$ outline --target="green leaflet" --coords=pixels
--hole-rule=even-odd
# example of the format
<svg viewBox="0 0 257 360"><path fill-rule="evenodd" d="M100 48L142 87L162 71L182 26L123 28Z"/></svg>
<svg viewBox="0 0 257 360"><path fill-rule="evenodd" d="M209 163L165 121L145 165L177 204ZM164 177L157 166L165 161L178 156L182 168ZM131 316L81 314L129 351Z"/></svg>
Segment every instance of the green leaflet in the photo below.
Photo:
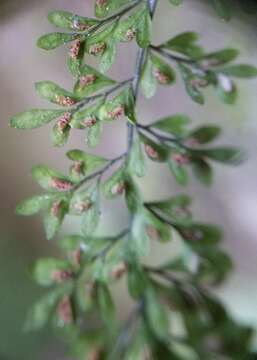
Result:
<svg viewBox="0 0 257 360"><path fill-rule="evenodd" d="M88 30L89 29L93 26L98 24L99 22L98 20L80 16L66 11L62 11L58 10L60 11L54 11L50 12L48 16L48 20L54 25L57 27L69 30L82 31Z"/></svg>
<svg viewBox="0 0 257 360"><path fill-rule="evenodd" d="M145 163L145 159L141 144L140 138L137 132L134 134L132 148L130 153L128 166L128 170L132 175L135 174L139 177L143 177L145 175L146 167Z"/></svg>
<svg viewBox="0 0 257 360"><path fill-rule="evenodd" d="M227 164L236 165L240 163L244 160L244 153L239 149L231 147L222 147L220 148L206 149L198 150L194 150L193 153L198 156L203 156L215 161Z"/></svg>
<svg viewBox="0 0 257 360"><path fill-rule="evenodd" d="M152 22L149 11L147 7L145 7L142 13L137 26L136 37L137 42L140 47L145 48L149 46L151 42L152 28Z"/></svg>
<svg viewBox="0 0 257 360"><path fill-rule="evenodd" d="M99 119L105 121L110 121L117 120L123 116L125 115L130 122L135 123L136 121L136 117L134 103L134 98L131 87L127 87L118 95L111 100L105 102L100 109L98 115Z"/></svg>
<svg viewBox="0 0 257 360"><path fill-rule="evenodd" d="M37 128L48 123L53 120L64 115L65 113L64 111L60 110L48 110L32 109L32 110L20 113L11 118L10 123L12 127L19 129L32 129Z"/></svg>
<svg viewBox="0 0 257 360"><path fill-rule="evenodd" d="M215 91L219 99L226 104L231 105L232 105L236 102L237 98L237 88L233 81L229 78L223 74L219 74L217 83L215 87Z"/></svg>
<svg viewBox="0 0 257 360"><path fill-rule="evenodd" d="M197 45L196 44L199 38L198 34L194 32L185 32L180 34L179 34L161 45L162 47L188 56L191 58L197 59L203 55L203 51L201 47Z"/></svg>
<svg viewBox="0 0 257 360"><path fill-rule="evenodd" d="M175 161L172 159L171 158L168 162L168 165L171 172L175 178L178 184L183 185L181 186L186 186L188 183L189 178L187 170L185 167L185 166L179 164Z"/></svg>
<svg viewBox="0 0 257 360"><path fill-rule="evenodd" d="M85 129L85 128L89 129L95 126L92 126L99 117L99 111L104 102L101 98L100 100L93 105L89 106L82 110L76 111L74 112L71 120L70 125L73 128L81 129Z"/></svg>
<svg viewBox="0 0 257 360"><path fill-rule="evenodd" d="M75 104L78 100L76 96L72 93L62 88L53 82L51 81L42 81L37 83L36 82L35 86L37 93L43 98L49 101L62 106L71 106Z"/></svg>
<svg viewBox="0 0 257 360"><path fill-rule="evenodd" d="M208 163L208 162L202 159L194 159L191 164L193 172L195 176L203 185L210 186L212 183L213 178L213 174L211 166Z"/></svg>
<svg viewBox="0 0 257 360"><path fill-rule="evenodd" d="M114 319L115 311L114 304L112 298L111 293L109 289L106 285L102 283L98 283L97 286L98 304L100 311L102 317L106 324L108 324L113 323Z"/></svg>
<svg viewBox="0 0 257 360"><path fill-rule="evenodd" d="M221 72L226 75L233 77L244 78L249 78L256 77L257 75L257 68L254 66L243 64L238 64L236 65L231 65L224 68L221 68L220 71Z"/></svg>
<svg viewBox="0 0 257 360"><path fill-rule="evenodd" d="M54 197L50 194L45 194L43 195L37 195L29 198L21 202L21 203L17 205L16 210L16 214L25 216L29 216L37 214L40 210L46 208L51 200L53 200Z"/></svg>
<svg viewBox="0 0 257 360"><path fill-rule="evenodd" d="M133 40L135 37L137 42L140 47L145 48L151 43L151 39L152 25L151 18L147 6L142 6L142 7L133 12L130 16L122 21L120 21L115 31L115 36L116 40L124 42Z"/></svg>
<svg viewBox="0 0 257 360"><path fill-rule="evenodd" d="M170 85L174 83L176 79L176 75L174 71L171 67L171 66L166 63L159 57L155 55L151 54L150 57L151 61L153 65L153 73L158 83L162 85Z"/></svg>
<svg viewBox="0 0 257 360"><path fill-rule="evenodd" d="M125 168L121 167L109 177L103 185L103 192L106 197L110 199L111 199L123 194L125 190L125 185L126 175Z"/></svg>
<svg viewBox="0 0 257 360"><path fill-rule="evenodd" d="M152 330L158 338L163 339L167 339L169 332L169 316L166 310L158 298L158 295L154 288L149 287L147 290L146 295L146 305L145 309L147 320L149 323L149 325Z"/></svg>
<svg viewBox="0 0 257 360"><path fill-rule="evenodd" d="M148 203L148 206L156 210L156 209L166 215L177 223L186 224L191 224L192 220L192 216L189 207L191 204L191 199L188 195L180 194L172 197L166 200Z"/></svg>
<svg viewBox="0 0 257 360"><path fill-rule="evenodd" d="M81 67L83 63L85 52L86 45L86 41L81 41L80 43L78 55L75 57L72 56L68 56L67 64L70 71L70 72L75 79L77 79L80 77L81 73Z"/></svg>
<svg viewBox="0 0 257 360"><path fill-rule="evenodd" d="M103 75L99 72L90 66L89 65L85 65L81 68L80 73L80 77L78 81L76 83L74 87L74 94L80 98L88 97L90 95L102 89L107 86L109 86L115 84L115 81Z"/></svg>
<svg viewBox="0 0 257 360"><path fill-rule="evenodd" d="M72 189L74 184L69 179L69 178L54 170L44 165L39 165L32 168L32 175L33 179L37 181L41 187L42 187L47 190L57 191L64 192L68 191Z"/></svg>
<svg viewBox="0 0 257 360"><path fill-rule="evenodd" d="M150 98L154 96L156 92L157 86L157 80L155 76L154 75L154 66L149 55L147 57L145 61L141 77L141 79L140 83L142 90L143 93L146 98Z"/></svg>
<svg viewBox="0 0 257 360"><path fill-rule="evenodd" d="M47 34L39 38L39 39L37 42L37 46L42 49L47 50L52 50L63 45L72 41L76 38L76 35L56 32L54 33Z"/></svg>
<svg viewBox="0 0 257 360"><path fill-rule="evenodd" d="M46 234L47 239L49 240L53 239L53 238L58 232L59 231L65 216L68 212L69 208L69 203L68 199L60 199L50 205L45 215L44 216L43 223L44 221L44 227Z"/></svg>
<svg viewBox="0 0 257 360"><path fill-rule="evenodd" d="M33 277L37 283L43 286L50 286L54 284L55 280L52 274L56 271L66 271L70 270L70 265L68 261L54 258L41 258L43 259L38 260L35 264L31 270L31 273Z"/></svg>
<svg viewBox="0 0 257 360"><path fill-rule="evenodd" d="M116 42L112 41L109 41L105 44L107 44L106 48L101 58L99 66L99 70L103 73L105 73L110 69L113 64L115 60L116 54Z"/></svg>
<svg viewBox="0 0 257 360"><path fill-rule="evenodd" d="M132 215L142 208L143 200L140 190L136 183L133 179L133 177L127 174L126 175L124 181L125 190L126 194L126 202L128 210Z"/></svg>
<svg viewBox="0 0 257 360"><path fill-rule="evenodd" d="M192 99L192 100L201 105L203 105L205 101L204 97L200 90L199 90L197 86L194 85L193 81L195 78L195 77L190 68L180 63L178 67L185 85L186 90L188 94Z"/></svg>
<svg viewBox="0 0 257 360"><path fill-rule="evenodd" d="M206 247L201 250L198 248L199 253L204 260L200 263L199 269L196 277L204 283L212 285L217 285L223 281L229 272L232 268L232 262L228 255L222 251L221 251L216 248L212 247Z"/></svg>
<svg viewBox="0 0 257 360"><path fill-rule="evenodd" d="M38 301L36 303L30 310L27 316L24 327L25 331L33 331L38 330L45 326L53 314L59 300L61 300L63 296L68 295L72 292L73 286L72 288L72 283L67 283L57 288L48 293L44 296Z"/></svg>
<svg viewBox="0 0 257 360"><path fill-rule="evenodd" d="M98 145L100 141L103 128L103 126L101 122L99 121L97 121L95 125L92 127L88 129L86 141L87 145L92 148L97 146Z"/></svg>
<svg viewBox="0 0 257 360"><path fill-rule="evenodd" d="M98 184L90 188L86 191L86 195L90 200L92 204L91 207L82 214L81 223L81 228L83 235L88 236L95 232L100 220L100 197L99 188Z"/></svg>
<svg viewBox="0 0 257 360"><path fill-rule="evenodd" d="M70 132L70 126L65 127L65 129L61 130L59 129L59 125L57 124L55 124L52 130L51 134L51 138L54 146L59 147L65 145L68 140Z"/></svg>
<svg viewBox="0 0 257 360"><path fill-rule="evenodd" d="M101 31L89 37L86 43L86 50L89 54L100 57L100 61L99 68L102 73L104 73L109 70L113 63L115 59L116 51L116 39L113 35L118 24L118 21L115 22L109 26L108 26Z"/></svg>
<svg viewBox="0 0 257 360"><path fill-rule="evenodd" d="M148 137L140 133L140 138L143 143L144 143L144 147L146 154L152 161L161 162L165 162L168 160L170 152L170 149L167 147L163 145L161 145L155 142Z"/></svg>
<svg viewBox="0 0 257 360"><path fill-rule="evenodd" d="M169 133L173 135L180 136L187 134L187 129L186 131L185 126L189 124L191 121L188 116L181 114L177 114L175 115L166 117L159 120L151 124L151 127L153 127L162 131Z"/></svg>
<svg viewBox="0 0 257 360"><path fill-rule="evenodd" d="M196 129L190 132L189 137L190 138L197 140L198 143L201 144L205 144L211 142L217 138L220 134L221 132L220 128L214 125L212 126L203 126Z"/></svg>
<svg viewBox="0 0 257 360"><path fill-rule="evenodd" d="M140 264L134 260L134 261L128 263L128 273L127 282L128 288L130 295L133 299L137 299L141 297L142 297L146 290L149 285L149 280L146 273Z"/></svg>
<svg viewBox="0 0 257 360"><path fill-rule="evenodd" d="M96 0L95 5L95 15L100 18L105 17L116 11L120 8L125 5L128 5L133 2L133 0L127 1L129 0L108 0L105 4L103 1L103 4L98 4Z"/></svg>
<svg viewBox="0 0 257 360"><path fill-rule="evenodd" d="M87 175L91 173L98 168L101 167L106 164L108 160L107 160L102 157L87 153L83 151L76 149L72 150L71 150L67 153L67 157L71 160L75 162L80 162L83 167L83 175L87 174Z"/></svg>
<svg viewBox="0 0 257 360"><path fill-rule="evenodd" d="M208 65L209 64L213 66L217 66L225 64L234 60L238 57L239 53L240 52L236 49L230 48L225 48L225 49L214 52L212 52L208 54L203 56L203 59L208 61Z"/></svg>
<svg viewBox="0 0 257 360"><path fill-rule="evenodd" d="M229 20L231 16L230 6L227 1L228 0L209 0L214 8L218 15L225 20Z"/></svg>
<svg viewBox="0 0 257 360"><path fill-rule="evenodd" d="M134 217L131 234L131 240L129 246L130 250L138 256L148 256L150 249L151 241L155 241L166 242L170 240L171 236L170 229L168 225L162 222L143 207L141 201L141 206L137 206L133 213Z"/></svg>
<svg viewBox="0 0 257 360"><path fill-rule="evenodd" d="M80 249L81 245L83 245L83 247L86 247L85 240L85 238L79 235L75 235L71 234L64 237L59 241L59 246L60 244L61 249L68 252L73 251Z"/></svg>

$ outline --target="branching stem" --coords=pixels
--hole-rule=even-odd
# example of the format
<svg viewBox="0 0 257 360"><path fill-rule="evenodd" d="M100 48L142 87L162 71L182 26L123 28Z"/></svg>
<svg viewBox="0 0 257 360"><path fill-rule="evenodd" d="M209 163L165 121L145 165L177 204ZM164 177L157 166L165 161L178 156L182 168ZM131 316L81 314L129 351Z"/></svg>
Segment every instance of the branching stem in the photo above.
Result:
<svg viewBox="0 0 257 360"><path fill-rule="evenodd" d="M150 49L156 52L169 60L173 61L177 63L182 63L192 65L196 65L196 61L175 55L168 52L159 46L150 45Z"/></svg>
<svg viewBox="0 0 257 360"><path fill-rule="evenodd" d="M115 164L119 161L123 159L126 155L126 153L123 154L111 160L101 169L95 172L81 180L73 189L74 192L90 181L101 176Z"/></svg>
<svg viewBox="0 0 257 360"><path fill-rule="evenodd" d="M120 82L112 87L106 91L90 97L87 97L80 101L73 110L73 113L79 110L84 107L84 106L97 100L102 98L106 98L107 97L121 88L132 82L133 78L131 78Z"/></svg>

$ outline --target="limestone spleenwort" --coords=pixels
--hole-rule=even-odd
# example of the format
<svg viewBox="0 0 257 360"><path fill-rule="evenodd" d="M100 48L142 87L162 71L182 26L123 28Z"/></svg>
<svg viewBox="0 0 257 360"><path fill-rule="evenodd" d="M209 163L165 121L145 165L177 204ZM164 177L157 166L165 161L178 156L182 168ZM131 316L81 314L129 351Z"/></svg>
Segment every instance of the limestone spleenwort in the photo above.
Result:
<svg viewBox="0 0 257 360"><path fill-rule="evenodd" d="M217 125L204 125L196 128L191 126L190 117L182 113L166 116L146 124L142 116L138 116L138 97L140 93L152 100L159 87L175 87L177 78L181 77L187 95L201 107L205 101L205 91L208 87L225 104L234 104L237 98L237 88L241 79L255 77L257 70L253 66L236 62L240 52L233 48L206 50L199 43L199 35L187 29L158 44L152 44L153 20L158 6L158 0L95 0L95 18L85 17L65 11L54 11L49 14L49 21L63 31L44 35L38 41L38 47L49 51L70 42L67 54L68 68L74 80L74 89L67 90L51 81L43 81L36 84L36 91L43 98L55 104L57 109L34 109L18 114L11 119L11 126L20 129L34 129L52 122L51 138L55 146L62 146L68 141L70 132L79 130L85 133L87 148L95 147L100 142L104 123L107 131L112 122L127 122L127 146L125 151L112 159L97 155L89 150L72 149L66 153L71 165L66 175L45 165L37 165L32 170L33 179L39 183L44 192L20 203L17 207L17 214L28 216L42 211L47 239L55 238L66 216L78 216L82 222L75 234L68 234L57 241L63 256L38 259L30 271L37 284L47 288L45 295L31 308L25 326L27 330L40 329L50 321L67 342L74 359L88 360L117 359L134 360L151 359L164 360L255 359L257 355L252 348L252 329L235 321L209 288L223 282L231 267L230 257L220 248L221 232L218 227L195 220L190 209L191 199L187 194L175 194L159 200L144 199L138 178L147 176L147 165L152 161L158 164L166 164L177 183L185 187L193 176L205 186L210 186L213 180L213 166L218 162L227 165L238 165L243 159L243 152L233 147L211 145L222 132ZM122 198L128 210L128 225L116 234L101 234L100 228L102 197L109 199ZM115 62L117 48L121 42L137 44L134 72L120 82L105 74ZM118 319L114 300L113 285L120 281L127 283L127 295L135 302L125 322ZM181 253L156 266L149 265L152 243L162 246L175 238L180 244ZM222 18L228 19L231 13L226 0L209 1ZM170 17L176 16L176 8L183 0L167 0L170 4ZM95 58L98 68L86 64L89 57Z"/></svg>

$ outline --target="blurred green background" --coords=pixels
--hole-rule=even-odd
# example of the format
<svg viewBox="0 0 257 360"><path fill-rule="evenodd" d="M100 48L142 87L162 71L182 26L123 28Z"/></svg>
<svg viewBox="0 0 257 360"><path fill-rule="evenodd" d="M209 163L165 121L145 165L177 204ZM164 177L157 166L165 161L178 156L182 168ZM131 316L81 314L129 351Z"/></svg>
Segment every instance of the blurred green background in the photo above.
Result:
<svg viewBox="0 0 257 360"><path fill-rule="evenodd" d="M41 34L54 30L45 17L53 9L63 9L92 16L92 0L43 0L0 0L0 42L1 46L0 65L1 86L0 90L1 136L0 147L1 151L0 222L1 226L0 253L0 360L64 359L65 350L58 341L54 341L49 331L35 334L26 334L21 331L27 309L40 294L40 290L32 282L26 272L27 266L38 257L56 252L55 243L46 242L39 218L17 218L14 214L15 204L22 199L39 191L29 175L31 167L38 163L46 163L66 172L68 163L63 154L69 148L85 148L83 134L74 131L67 146L63 149L54 149L49 138L49 127L25 132L10 129L8 125L9 117L16 113L34 107L49 106L37 97L34 91L34 82L42 80L52 80L67 88L71 87L72 82L65 65L66 52L64 48L48 53L36 48L35 41ZM232 313L242 321L257 326L257 285L256 281L257 259L257 122L256 81L240 81L240 95L236 107L223 106L210 92L205 107L200 107L191 102L180 84L169 89L160 89L154 101L150 102L140 99L139 114L141 121L147 123L159 117L179 112L191 114L194 124L207 123L217 123L225 129L221 142L242 146L249 154L248 162L238 168L226 168L217 165L214 186L206 190L193 180L185 191L193 195L195 215L200 219L219 224L225 229L224 247L234 259L236 269L225 285L216 291L224 300ZM155 43L181 31L194 30L202 34L202 42L210 51L226 46L240 48L242 55L240 60L257 65L257 17L243 14L236 10L232 21L228 23L218 19L206 1L189 0L178 8L171 7L166 0L160 0L155 22ZM182 191L165 168L151 165L146 178L141 185L146 198L151 199ZM112 157L121 152L126 145L125 124L117 123L107 126L101 145L96 149L97 153ZM133 45L121 45L114 69L109 73L119 79L125 79L128 73L132 73L135 49ZM104 207L102 232L113 231L126 221L126 212L119 201ZM158 262L167 252L167 248L161 249L156 246L152 262ZM124 305L119 312L124 315L127 303L120 291L117 296ZM72 219L66 222L63 231L76 228L76 224ZM169 255L174 251L170 248Z"/></svg>

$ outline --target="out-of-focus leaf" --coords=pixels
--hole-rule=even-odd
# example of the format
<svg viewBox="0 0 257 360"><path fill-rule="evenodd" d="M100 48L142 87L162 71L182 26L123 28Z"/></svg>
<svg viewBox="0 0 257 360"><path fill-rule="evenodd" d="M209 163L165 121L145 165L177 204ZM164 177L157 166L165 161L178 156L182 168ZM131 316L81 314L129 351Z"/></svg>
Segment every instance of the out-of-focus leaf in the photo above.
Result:
<svg viewBox="0 0 257 360"><path fill-rule="evenodd" d="M109 289L106 285L102 283L98 283L97 288L97 297L101 315L103 319L106 323L107 324L113 323L114 319L115 311L114 305L111 294Z"/></svg>
<svg viewBox="0 0 257 360"><path fill-rule="evenodd" d="M234 165L238 164L242 162L244 158L244 154L242 150L236 148L230 147L222 147L218 148L208 149L198 150L194 150L195 155L203 156L215 161L227 164L231 164Z"/></svg>
<svg viewBox="0 0 257 360"><path fill-rule="evenodd" d="M44 217L44 226L46 234L47 239L50 240L56 235L59 230L61 226L65 216L68 211L69 206L67 201L64 199L60 200L57 200L52 203Z"/></svg>
<svg viewBox="0 0 257 360"><path fill-rule="evenodd" d="M152 160L158 162L164 162L168 160L170 152L169 148L163 145L160 145L141 133L140 134L140 138L141 140L144 144L145 151L148 157Z"/></svg>
<svg viewBox="0 0 257 360"><path fill-rule="evenodd" d="M119 169L110 176L106 181L103 186L103 191L106 197L110 199L114 198L117 196L122 195L125 191L125 187L126 175L125 171L123 167Z"/></svg>
<svg viewBox="0 0 257 360"><path fill-rule="evenodd" d="M210 165L205 160L201 159L194 159L192 162L192 169L195 176L203 185L209 186L212 184L213 176L212 169Z"/></svg>
<svg viewBox="0 0 257 360"><path fill-rule="evenodd" d="M16 209L16 213L19 215L28 216L33 215L37 213L42 209L43 209L48 206L49 202L52 200L53 196L50 194L43 194L45 195L40 195L34 196L23 201L21 203L17 205Z"/></svg>
<svg viewBox="0 0 257 360"><path fill-rule="evenodd" d="M197 45L196 44L199 38L198 34L194 32L185 32L180 34L179 34L161 45L164 48L181 53L188 56L192 58L198 58L202 56L203 55L203 51L201 47Z"/></svg>
<svg viewBox="0 0 257 360"><path fill-rule="evenodd" d="M177 6L181 4L182 4L183 0L169 0L169 1L172 5Z"/></svg>
<svg viewBox="0 0 257 360"><path fill-rule="evenodd" d="M54 258L42 258L36 262L31 271L33 277L37 283L43 286L50 286L54 284L55 282L53 275L55 271L65 271L70 270L70 265L68 261Z"/></svg>
<svg viewBox="0 0 257 360"><path fill-rule="evenodd" d="M190 138L194 139L200 144L205 144L210 142L217 138L220 134L221 131L219 127L215 126L202 126L190 132L189 137Z"/></svg>
<svg viewBox="0 0 257 360"><path fill-rule="evenodd" d="M177 114L175 115L166 117L159 120L151 124L151 126L165 132L167 132L177 136L181 136L186 134L188 132L186 131L185 126L189 124L191 120L190 121L189 117L183 114Z"/></svg>
<svg viewBox="0 0 257 360"><path fill-rule="evenodd" d="M96 229L98 225L100 218L100 200L99 196L100 196L99 192L99 188L98 184L88 190L88 195L92 203L92 205L88 210L83 213L82 218L82 233L86 236L88 236L92 234Z"/></svg>
<svg viewBox="0 0 257 360"><path fill-rule="evenodd" d="M227 0L210 0L211 3L219 16L225 20L229 20L231 16L231 11L230 6Z"/></svg>
<svg viewBox="0 0 257 360"><path fill-rule="evenodd" d="M225 48L225 49L213 52L206 55L204 55L203 59L208 61L206 62L209 63L209 66L217 66L225 64L230 62L234 60L238 57L239 53L240 52L236 49L230 48Z"/></svg>
<svg viewBox="0 0 257 360"><path fill-rule="evenodd" d="M145 309L147 320L151 329L159 339L167 339L169 336L169 316L164 307L160 302L158 298L156 291L152 288L151 287L147 289L146 294L146 302Z"/></svg>
<svg viewBox="0 0 257 360"><path fill-rule="evenodd" d="M72 287L72 283L67 283L53 290L47 294L34 305L30 310L27 316L24 327L25 331L33 331L41 329L42 327L46 325L53 313L56 307L58 302L63 296L71 293Z"/></svg>
<svg viewBox="0 0 257 360"><path fill-rule="evenodd" d="M183 186L187 185L188 181L188 175L187 170L185 167L185 166L179 164L171 158L170 158L168 162L169 169L170 169L173 175L178 183L179 184Z"/></svg>
<svg viewBox="0 0 257 360"><path fill-rule="evenodd" d="M234 65L228 66L219 70L220 71L226 75L234 77L243 78L249 78L256 77L257 75L257 69L255 66L243 64L236 64L238 65Z"/></svg>

